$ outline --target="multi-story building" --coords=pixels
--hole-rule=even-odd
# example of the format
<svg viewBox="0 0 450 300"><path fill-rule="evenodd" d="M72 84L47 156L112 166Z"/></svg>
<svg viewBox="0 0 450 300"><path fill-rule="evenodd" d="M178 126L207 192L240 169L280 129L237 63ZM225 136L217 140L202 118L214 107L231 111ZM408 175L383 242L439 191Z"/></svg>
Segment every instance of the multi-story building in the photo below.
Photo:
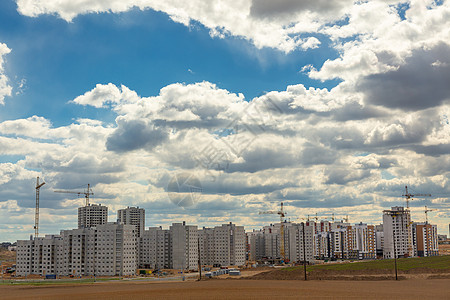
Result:
<svg viewBox="0 0 450 300"><path fill-rule="evenodd" d="M170 231L166 229L162 229L161 227L150 227L149 229L143 231L143 237L139 239L139 261L138 266L141 268L162 269L166 269L170 268L171 262Z"/></svg>
<svg viewBox="0 0 450 300"><path fill-rule="evenodd" d="M305 258L307 262L311 262L314 258L313 248L314 232L314 226L307 226L303 224L292 224L289 228L289 256L290 262L303 262Z"/></svg>
<svg viewBox="0 0 450 300"><path fill-rule="evenodd" d="M355 224L352 228L353 233L352 236L353 241L352 244L352 251L357 254L355 258L360 259L372 259L376 258L376 245L375 228L373 225L369 225L361 223Z"/></svg>
<svg viewBox="0 0 450 300"><path fill-rule="evenodd" d="M207 228L203 227L203 229L199 229L198 233L199 235L200 244L201 262L202 265L212 265L216 264L215 259L216 248L215 247L215 243L214 228Z"/></svg>
<svg viewBox="0 0 450 300"><path fill-rule="evenodd" d="M31 274L37 274L42 275L59 273L62 271L63 243L61 236L57 235L47 235L44 237L39 237L35 239L17 241L16 258L16 276L25 276Z"/></svg>
<svg viewBox="0 0 450 300"><path fill-rule="evenodd" d="M384 239L383 225L381 224L375 226L375 231L376 237L375 235L376 241L376 250L377 258L381 258L383 257Z"/></svg>
<svg viewBox="0 0 450 300"><path fill-rule="evenodd" d="M175 269L188 270L193 270L198 269L198 231L197 226L187 225L183 222L184 223L174 223L169 227L170 233L171 245L171 268Z"/></svg>
<svg viewBox="0 0 450 300"><path fill-rule="evenodd" d="M129 207L129 206L125 209L121 209L117 211L117 222L129 225L135 225L137 234L138 237L142 237L145 226L145 209L137 207Z"/></svg>
<svg viewBox="0 0 450 300"><path fill-rule="evenodd" d="M330 253L333 258L337 258L344 259L348 257L348 235L347 237L348 232L347 228L340 228L336 229L333 229L330 233Z"/></svg>
<svg viewBox="0 0 450 300"><path fill-rule="evenodd" d="M435 256L439 255L438 243L437 226L426 223L413 223L413 231L414 249L415 255L420 257L431 256Z"/></svg>
<svg viewBox="0 0 450 300"><path fill-rule="evenodd" d="M245 254L246 250L245 241L245 231L243 226L237 226L231 223L225 224L214 228L214 247L215 251L214 256L214 264L219 264L223 266L240 266L245 265Z"/></svg>
<svg viewBox="0 0 450 300"><path fill-rule="evenodd" d="M108 219L108 208L105 206L93 204L89 204L89 205L78 208L78 228L87 228L96 226L106 224Z"/></svg>
<svg viewBox="0 0 450 300"><path fill-rule="evenodd" d="M52 274L60 275L64 276L71 275L79 276L84 275L101 275L105 276L124 275L134 275L136 268L136 246L135 227L131 225L112 223L95 226L70 230L63 230L60 235L47 235L42 238L38 238L31 240L18 241L17 264L17 275L24 276L31 274L37 274L41 275Z"/></svg>
<svg viewBox="0 0 450 300"><path fill-rule="evenodd" d="M313 247L314 253L314 257L318 258L319 259L323 259L331 257L330 254L330 233L328 232L318 232L314 237L314 243Z"/></svg>
<svg viewBox="0 0 450 300"><path fill-rule="evenodd" d="M384 246L383 253L384 258L404 257L413 256L413 246L411 224L411 219L409 210L406 210L402 207L392 207L392 209L383 211Z"/></svg>
<svg viewBox="0 0 450 300"><path fill-rule="evenodd" d="M247 235L249 243L250 251L250 256L249 260L253 261L257 261L262 260L262 259L265 255L265 243L264 234L261 229L258 231L248 232Z"/></svg>

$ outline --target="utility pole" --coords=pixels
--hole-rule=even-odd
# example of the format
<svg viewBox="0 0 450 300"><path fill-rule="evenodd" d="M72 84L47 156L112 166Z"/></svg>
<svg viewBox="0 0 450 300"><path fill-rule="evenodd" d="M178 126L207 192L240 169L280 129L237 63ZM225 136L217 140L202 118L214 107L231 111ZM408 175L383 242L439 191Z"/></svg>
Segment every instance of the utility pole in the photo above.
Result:
<svg viewBox="0 0 450 300"><path fill-rule="evenodd" d="M302 222L303 232L303 259L304 259L303 263L304 267L304 279L306 282L307 278L306 263L306 253L305 236L305 224L306 223Z"/></svg>
<svg viewBox="0 0 450 300"><path fill-rule="evenodd" d="M396 280L398 280L397 263L396 246L395 231L394 226L393 227L393 242L394 248L393 246L394 252L394 258L395 272L395 276ZM394 221L394 219L396 217L398 216L395 214L392 215ZM395 224L394 223L393 221L393 225Z"/></svg>

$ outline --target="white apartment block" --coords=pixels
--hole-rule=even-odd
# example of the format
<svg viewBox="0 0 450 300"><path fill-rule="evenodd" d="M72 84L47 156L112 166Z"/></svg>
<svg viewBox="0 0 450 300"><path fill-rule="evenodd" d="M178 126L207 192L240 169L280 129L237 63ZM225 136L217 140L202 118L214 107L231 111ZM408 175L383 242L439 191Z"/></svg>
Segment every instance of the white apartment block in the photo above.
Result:
<svg viewBox="0 0 450 300"><path fill-rule="evenodd" d="M171 251L170 242L170 231L166 229L162 229L161 227L149 227L149 229L143 231L143 236L139 240L139 262L138 264L139 268L152 269L166 269L170 268L171 264L170 256Z"/></svg>
<svg viewBox="0 0 450 300"><path fill-rule="evenodd" d="M47 235L44 237L40 237L36 239L22 240L17 241L16 258L16 275L21 276L25 276L31 274L38 274L42 275L49 274L54 274L62 271L63 242L61 236L57 235Z"/></svg>
<svg viewBox="0 0 450 300"><path fill-rule="evenodd" d="M215 251L216 253L215 245L214 232L214 228L207 228L203 227L203 229L199 229L198 233L199 235L200 244L201 264L204 265L212 265L216 264L215 259Z"/></svg>
<svg viewBox="0 0 450 300"><path fill-rule="evenodd" d="M353 234L352 235L353 242L352 240L352 250L354 254L353 258L362 259L376 259L376 239L375 226L360 223L356 224L352 227Z"/></svg>
<svg viewBox="0 0 450 300"><path fill-rule="evenodd" d="M214 228L214 247L215 251L214 256L214 264L219 264L223 266L240 266L245 265L246 241L245 231L243 226L237 226L231 223L225 224Z"/></svg>
<svg viewBox="0 0 450 300"><path fill-rule="evenodd" d="M170 232L170 236L171 256L171 269L190 270L194 270L198 269L198 231L197 226L187 225L183 222L184 223L174 223L169 227Z"/></svg>
<svg viewBox="0 0 450 300"><path fill-rule="evenodd" d="M264 233L260 230L258 231L248 232L247 234L250 250L250 256L249 260L253 261L262 260L262 259L265 255L265 244Z"/></svg>
<svg viewBox="0 0 450 300"><path fill-rule="evenodd" d="M412 230L410 212L402 207L392 207L391 211L386 209L383 213L384 245L383 252L384 258L394 258L394 254L396 257L405 257L412 256L413 254ZM394 253L394 247L395 248L395 255Z"/></svg>
<svg viewBox="0 0 450 300"><path fill-rule="evenodd" d="M290 262L303 262L306 257L306 261L310 262L314 259L314 255L313 251L314 247L314 226L308 226L305 224L292 224L289 228L289 251L290 255L289 258Z"/></svg>
<svg viewBox="0 0 450 300"><path fill-rule="evenodd" d="M93 204L89 204L89 205L78 208L78 228L84 228L93 227L99 225L106 224L108 219L108 208L105 206Z"/></svg>
<svg viewBox="0 0 450 300"><path fill-rule="evenodd" d="M330 236L331 252L332 257L337 258L343 259L348 257L348 233L347 228L338 228L340 229L335 229L330 232Z"/></svg>
<svg viewBox="0 0 450 300"><path fill-rule="evenodd" d="M318 232L314 237L313 249L314 251L314 257L316 257L320 259L322 259L330 257L330 237L329 232Z"/></svg>
<svg viewBox="0 0 450 300"><path fill-rule="evenodd" d="M134 225L136 226L137 234L138 237L142 237L145 226L145 209L137 207L129 207L129 206L125 209L121 209L117 211L117 222L129 225Z"/></svg>
<svg viewBox="0 0 450 300"><path fill-rule="evenodd" d="M52 274L63 276L73 275L77 276L84 275L112 276L119 275L134 275L136 268L136 248L135 227L131 225L126 225L114 223L109 223L94 227L69 230L63 230L60 235L50 235L32 240L17 241L17 276L25 276L31 274L37 274L41 275Z"/></svg>

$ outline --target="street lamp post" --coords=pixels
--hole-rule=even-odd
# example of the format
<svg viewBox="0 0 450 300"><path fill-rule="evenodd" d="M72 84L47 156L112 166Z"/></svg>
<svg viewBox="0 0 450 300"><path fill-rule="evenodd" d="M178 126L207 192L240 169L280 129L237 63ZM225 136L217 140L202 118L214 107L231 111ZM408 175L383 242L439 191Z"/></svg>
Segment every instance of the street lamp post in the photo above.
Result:
<svg viewBox="0 0 450 300"><path fill-rule="evenodd" d="M394 257L395 275L396 280L398 280L397 263L396 245L395 231L394 224L396 222L393 222L393 243ZM392 214L393 220L398 216L396 214Z"/></svg>

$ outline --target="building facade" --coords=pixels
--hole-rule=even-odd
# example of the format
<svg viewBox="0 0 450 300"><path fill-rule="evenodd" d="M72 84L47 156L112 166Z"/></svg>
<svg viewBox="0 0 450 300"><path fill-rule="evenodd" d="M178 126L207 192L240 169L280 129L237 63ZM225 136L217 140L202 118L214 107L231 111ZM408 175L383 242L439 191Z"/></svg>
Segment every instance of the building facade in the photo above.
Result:
<svg viewBox="0 0 450 300"><path fill-rule="evenodd" d="M129 206L125 209L119 209L117 212L117 222L129 225L135 225L137 234L137 237L142 237L143 235L144 230L145 226L145 209L137 207L129 207Z"/></svg>
<svg viewBox="0 0 450 300"><path fill-rule="evenodd" d="M413 240L411 227L411 218L409 210L406 210L402 207L392 207L392 209L383 211L383 229L384 235L383 256L384 258L405 257L413 256L413 251L412 240Z"/></svg>
<svg viewBox="0 0 450 300"><path fill-rule="evenodd" d="M89 204L89 205L78 208L78 228L87 228L96 226L106 224L108 220L108 208L105 206L94 204Z"/></svg>

